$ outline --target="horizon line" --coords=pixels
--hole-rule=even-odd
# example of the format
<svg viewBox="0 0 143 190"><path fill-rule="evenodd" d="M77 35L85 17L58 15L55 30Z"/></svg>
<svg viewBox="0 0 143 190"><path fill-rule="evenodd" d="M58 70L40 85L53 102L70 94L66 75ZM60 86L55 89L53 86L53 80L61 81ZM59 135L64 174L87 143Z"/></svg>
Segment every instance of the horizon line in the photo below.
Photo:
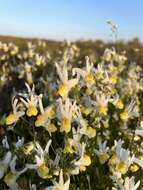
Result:
<svg viewBox="0 0 143 190"><path fill-rule="evenodd" d="M116 40L112 38L110 39L97 38L93 38L89 37L91 38L82 37L73 39L65 38L58 38L50 37L34 35L25 35L21 34L23 35L9 34L1 34L0 32L0 37L4 37L7 38L5 37L16 38L27 39L31 39L32 41L32 39L52 41L58 42L69 41L73 42L80 41L102 41L108 43L122 42L121 41L127 42L131 41L135 39L137 39L140 41L138 42L143 42L143 39L137 36L131 37L127 39L125 38L117 38Z"/></svg>

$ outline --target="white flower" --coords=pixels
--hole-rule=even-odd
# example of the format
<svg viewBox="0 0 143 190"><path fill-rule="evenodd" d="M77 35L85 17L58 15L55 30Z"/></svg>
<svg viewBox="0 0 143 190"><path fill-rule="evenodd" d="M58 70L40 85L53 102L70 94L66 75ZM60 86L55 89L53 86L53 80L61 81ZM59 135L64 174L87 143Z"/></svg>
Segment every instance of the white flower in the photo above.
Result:
<svg viewBox="0 0 143 190"><path fill-rule="evenodd" d="M68 74L67 65L65 65L61 66L56 63L57 72L60 80L60 83L58 91L59 95L63 97L67 97L69 92L71 89L72 88L78 83L78 79L77 78L71 79L69 81L68 76Z"/></svg>
<svg viewBox="0 0 143 190"><path fill-rule="evenodd" d="M15 97L12 99L12 103L13 113L10 113L6 118L6 124L9 125L16 123L18 121L20 117L24 115L26 113L22 110L21 112L20 107L21 106L18 102L18 98L17 100Z"/></svg>
<svg viewBox="0 0 143 190"><path fill-rule="evenodd" d="M116 141L115 139L115 145L112 149L114 152L115 150L115 152L110 159L108 163L110 167L111 172L112 170L113 175L117 177L117 178L121 178L122 174L126 174L131 164L133 164L133 163L135 159L134 155L131 156L130 153L131 152L127 149L122 148L123 143L124 142L120 140Z"/></svg>
<svg viewBox="0 0 143 190"><path fill-rule="evenodd" d="M42 102L42 98L39 98L39 106L41 114L40 113L37 117L37 121L36 119L35 125L36 127L43 126L50 134L51 136L51 132L55 132L57 130L54 124L51 124L51 119L53 119L55 115L55 113L54 106L52 105L49 106L44 109Z"/></svg>
<svg viewBox="0 0 143 190"><path fill-rule="evenodd" d="M20 137L18 137L18 141L15 143L15 147L18 148L22 147L24 143L24 138L23 136L20 140Z"/></svg>
<svg viewBox="0 0 143 190"><path fill-rule="evenodd" d="M27 83L25 84L28 90L28 94L19 94L25 98L20 98L20 99L27 108L27 112L26 113L29 117L34 116L36 116L38 114L37 105L38 107L39 98L42 98L42 95L37 96L35 93L35 89L34 84L32 89L31 89L29 85Z"/></svg>
<svg viewBox="0 0 143 190"><path fill-rule="evenodd" d="M108 61L109 62L113 60L113 56L116 54L115 49L112 49L106 48L103 55L103 60Z"/></svg>
<svg viewBox="0 0 143 190"><path fill-rule="evenodd" d="M66 98L66 100L62 100L60 97L58 101L57 101L59 106L58 107L57 113L59 118L61 122L61 124L60 131L63 132L65 131L67 133L71 131L71 122L74 114L76 102L73 103L73 105L69 98Z"/></svg>
<svg viewBox="0 0 143 190"><path fill-rule="evenodd" d="M75 167L72 171L71 169L71 174L74 175L80 174L78 173L81 171L85 171L87 166L89 166L91 164L91 160L90 156L88 156L85 152L85 148L86 144L82 142L78 148L78 152L77 153L79 154L80 158L77 160L73 160L73 165L74 163Z"/></svg>
<svg viewBox="0 0 143 190"><path fill-rule="evenodd" d="M36 145L35 150L37 153L36 157L35 155L36 164L28 164L25 166L29 169L36 169L39 176L44 179L48 178L49 172L49 170L47 166L45 165L47 164L45 158L45 156L49 153L49 149L52 141L50 139L47 143L47 144L44 150L42 148L38 142L36 142Z"/></svg>
<svg viewBox="0 0 143 190"><path fill-rule="evenodd" d="M116 94L111 100L111 104L112 102L114 106L115 105L118 109L123 109L124 107L124 105L119 95L120 94Z"/></svg>
<svg viewBox="0 0 143 190"><path fill-rule="evenodd" d="M31 182L29 188L30 186L30 190L37 190L37 188L35 184L31 184Z"/></svg>
<svg viewBox="0 0 143 190"><path fill-rule="evenodd" d="M81 149L81 145L80 140L82 136L81 132L80 134L80 129L78 126L77 131L73 126L72 130L73 138L68 138L65 145L65 152L71 153L75 152L76 154L78 152L79 153Z"/></svg>
<svg viewBox="0 0 143 190"><path fill-rule="evenodd" d="M122 182L121 184L121 182L117 180L116 182L117 184L117 188L118 186L120 190L137 190L138 189L140 185L140 181L139 181L136 183L135 184L134 177L128 178L130 177L126 177L123 184ZM113 188L113 190L118 190L115 188Z"/></svg>
<svg viewBox="0 0 143 190"><path fill-rule="evenodd" d="M44 159L45 155L49 153L49 149L52 142L52 140L49 140L47 143L47 144L44 150L42 148L38 142L36 142L36 144L35 151L36 151L38 155L35 156L37 161L38 166L39 165L43 163L44 161Z"/></svg>
<svg viewBox="0 0 143 190"><path fill-rule="evenodd" d="M7 138L7 137L6 135L2 141L2 144L4 148L9 149L9 144Z"/></svg>
<svg viewBox="0 0 143 190"><path fill-rule="evenodd" d="M95 75L96 79L100 80L105 78L106 74L105 76L105 71L103 67L103 64L101 63L99 64L98 64L96 69L95 70Z"/></svg>
<svg viewBox="0 0 143 190"><path fill-rule="evenodd" d="M64 184L63 173L62 169L61 168L59 178L59 182L54 182L54 186L46 187L45 190L69 190L70 181L70 177L68 177L68 179Z"/></svg>
<svg viewBox="0 0 143 190"><path fill-rule="evenodd" d="M35 61L36 65L40 66L45 60L43 56L41 56L38 54L36 54L35 57Z"/></svg>
<svg viewBox="0 0 143 190"><path fill-rule="evenodd" d="M97 113L105 115L107 115L108 107L108 103L110 100L111 99L107 96L105 96L105 94L99 92L97 93L96 94L96 101L93 102L94 106L95 104L95 108L97 111Z"/></svg>
<svg viewBox="0 0 143 190"><path fill-rule="evenodd" d="M94 64L90 62L89 57L86 57L86 67L82 69L78 68L73 68L72 73L74 74L72 75L77 75L77 77L79 80L81 75L82 77L86 82L87 86L90 86L94 84L95 82L94 78L94 74L93 72L95 71L93 65Z"/></svg>
<svg viewBox="0 0 143 190"><path fill-rule="evenodd" d="M9 151L8 151L5 156L3 160L0 160L0 179L3 177L9 166L10 162L12 158L12 153Z"/></svg>
<svg viewBox="0 0 143 190"><path fill-rule="evenodd" d="M16 165L16 161L17 157L15 156L14 156L10 163L10 172L5 175L4 180L4 181L8 187L10 187L11 190L17 190L19 189L18 187L18 183L17 185L16 181L19 177L20 175L27 171L27 168L26 167L20 171L18 171L15 169Z"/></svg>
<svg viewBox="0 0 143 190"><path fill-rule="evenodd" d="M107 141L104 141L102 144L101 138L98 138L97 141L99 148L99 150L95 149L95 152L99 158L99 162L100 160L101 164L103 164L109 159L108 150L109 152L109 147L107 147Z"/></svg>
<svg viewBox="0 0 143 190"><path fill-rule="evenodd" d="M128 119L133 117L133 116L137 117L138 115L138 113L134 110L135 104L136 103L135 100L132 99L130 103L125 107L124 111L120 113L120 117L123 121L127 121Z"/></svg>
<svg viewBox="0 0 143 190"><path fill-rule="evenodd" d="M134 190L138 189L139 185L140 185L140 181L138 181L135 185L134 177L128 178L130 177L126 177L125 179L124 186L123 190Z"/></svg>
<svg viewBox="0 0 143 190"><path fill-rule="evenodd" d="M119 160L122 161L127 164L128 167L132 164L134 160L134 156L131 157L130 155L130 151L127 149L122 148L123 142L121 139L117 141L115 140L116 154Z"/></svg>
<svg viewBox="0 0 143 190"><path fill-rule="evenodd" d="M143 169L143 160L141 160L135 157L134 160L134 162L138 165Z"/></svg>

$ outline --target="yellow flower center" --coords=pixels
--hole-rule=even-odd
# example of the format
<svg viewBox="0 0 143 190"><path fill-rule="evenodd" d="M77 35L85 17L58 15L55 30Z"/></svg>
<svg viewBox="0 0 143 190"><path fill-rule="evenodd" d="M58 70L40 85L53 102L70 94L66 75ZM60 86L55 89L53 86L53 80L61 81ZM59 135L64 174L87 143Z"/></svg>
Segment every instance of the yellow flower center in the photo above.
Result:
<svg viewBox="0 0 143 190"><path fill-rule="evenodd" d="M31 66L27 64L25 66L25 71L28 73L32 72L31 71Z"/></svg>
<svg viewBox="0 0 143 190"><path fill-rule="evenodd" d="M116 107L119 109L123 109L124 105L122 101L120 100L118 100L116 104Z"/></svg>
<svg viewBox="0 0 143 190"><path fill-rule="evenodd" d="M113 76L109 78L109 80L112 84L116 84L117 82L117 76Z"/></svg>
<svg viewBox="0 0 143 190"><path fill-rule="evenodd" d="M23 151L26 155L31 153L34 148L34 146L33 142L28 142L30 143L25 144L23 148Z"/></svg>
<svg viewBox="0 0 143 190"><path fill-rule="evenodd" d="M91 164L91 160L90 156L89 156L85 154L84 154L83 158L84 164L82 165L87 166L89 166Z"/></svg>
<svg viewBox="0 0 143 190"><path fill-rule="evenodd" d="M132 164L130 168L131 171L134 172L135 172L139 170L139 166L136 164Z"/></svg>
<svg viewBox="0 0 143 190"><path fill-rule="evenodd" d="M117 165L116 164L118 161L118 156L117 158L116 154L112 154L114 155L110 158L109 163L109 164L113 165Z"/></svg>
<svg viewBox="0 0 143 190"><path fill-rule="evenodd" d="M92 111L91 108L86 107L84 106L79 107L81 108L81 112L85 114L85 115L89 115L91 112Z"/></svg>
<svg viewBox="0 0 143 190"><path fill-rule="evenodd" d="M125 111L120 114L120 118L124 121L128 120L129 116L128 112L126 111Z"/></svg>
<svg viewBox="0 0 143 190"><path fill-rule="evenodd" d="M12 173L10 171L4 178L4 183L5 181L6 185L10 187L15 184L16 177L15 179L16 176Z"/></svg>
<svg viewBox="0 0 143 190"><path fill-rule="evenodd" d="M113 74L118 72L118 68L114 66L111 68L112 75Z"/></svg>
<svg viewBox="0 0 143 190"><path fill-rule="evenodd" d="M57 131L57 130L56 126L52 123L50 124L45 128L51 133L53 133Z"/></svg>
<svg viewBox="0 0 143 190"><path fill-rule="evenodd" d="M60 130L61 132L65 131L67 133L71 131L71 123L69 119L65 117L61 120L61 126Z"/></svg>
<svg viewBox="0 0 143 190"><path fill-rule="evenodd" d="M36 116L38 114L38 110L37 110L36 106L32 105L30 107L29 105L27 112L26 112L29 117L34 116Z"/></svg>
<svg viewBox="0 0 143 190"><path fill-rule="evenodd" d="M97 72L96 73L96 77L98 80L103 79L103 73L99 71Z"/></svg>
<svg viewBox="0 0 143 190"><path fill-rule="evenodd" d="M116 170L122 174L124 174L128 171L128 167L127 166L124 162L121 162L117 165Z"/></svg>
<svg viewBox="0 0 143 190"><path fill-rule="evenodd" d="M95 129L91 127L87 127L86 134L89 138L92 138L96 136L96 130Z"/></svg>
<svg viewBox="0 0 143 190"><path fill-rule="evenodd" d="M49 170L47 166L43 163L43 164L40 165L37 170L38 171L38 175L42 178L44 178L42 179L48 178Z"/></svg>
<svg viewBox="0 0 143 190"><path fill-rule="evenodd" d="M68 94L68 88L66 84L62 84L59 86L58 93L59 95L63 97L67 96Z"/></svg>
<svg viewBox="0 0 143 190"><path fill-rule="evenodd" d="M86 75L86 82L90 84L91 85L93 85L95 83L94 76L92 73L90 73Z"/></svg>
<svg viewBox="0 0 143 190"><path fill-rule="evenodd" d="M49 117L47 118L53 119L55 115L55 108L53 107L45 114Z"/></svg>
<svg viewBox="0 0 143 190"><path fill-rule="evenodd" d="M41 59L36 59L36 65L39 65L37 66L41 65L42 61L41 63Z"/></svg>
<svg viewBox="0 0 143 190"><path fill-rule="evenodd" d="M107 54L103 56L103 60L108 61L106 62L110 62L112 59L112 55L109 53L107 53Z"/></svg>
<svg viewBox="0 0 143 190"><path fill-rule="evenodd" d="M107 115L108 108L105 106L99 106L98 109L99 113L102 114Z"/></svg>
<svg viewBox="0 0 143 190"><path fill-rule="evenodd" d="M143 161L143 155L141 155L140 154L139 159Z"/></svg>
<svg viewBox="0 0 143 190"><path fill-rule="evenodd" d="M72 153L74 152L72 148L71 144L67 143L65 146L64 152L65 151L67 153L73 154Z"/></svg>
<svg viewBox="0 0 143 190"><path fill-rule="evenodd" d="M35 125L36 127L43 126L47 120L46 116L44 115L46 114L42 114L38 115L36 122L35 123Z"/></svg>
<svg viewBox="0 0 143 190"><path fill-rule="evenodd" d="M10 125L18 121L19 117L16 115L12 113L10 114L6 117L6 125Z"/></svg>
<svg viewBox="0 0 143 190"><path fill-rule="evenodd" d="M103 153L105 154L100 155L99 160L101 164L103 164L109 159L109 155L107 153Z"/></svg>
<svg viewBox="0 0 143 190"><path fill-rule="evenodd" d="M83 172L86 170L86 166L81 165L80 167L80 171Z"/></svg>

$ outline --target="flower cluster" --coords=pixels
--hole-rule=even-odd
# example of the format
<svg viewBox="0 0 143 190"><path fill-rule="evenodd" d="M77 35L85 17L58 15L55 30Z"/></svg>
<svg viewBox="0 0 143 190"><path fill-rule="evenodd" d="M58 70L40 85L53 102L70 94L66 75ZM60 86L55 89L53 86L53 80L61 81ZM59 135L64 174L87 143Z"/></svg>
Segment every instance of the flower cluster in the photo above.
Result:
<svg viewBox="0 0 143 190"><path fill-rule="evenodd" d="M23 63L12 67L18 74L18 78L23 79L26 88L18 92L13 91L12 108L9 113L3 115L1 122L2 128L5 132L2 139L0 149L0 189L4 189L8 188L12 190L27 189L34 190L43 189L47 190L92 189L109 189L134 190L143 188L142 169L143 171L143 146L142 142L143 132L143 91L142 68L132 63L127 63L127 57L123 54L118 52L113 48L105 50L100 62L92 62L90 58L86 56L82 65L74 62L79 55L79 50L75 44L67 43L67 46L58 59L53 61L54 66L51 72L47 71L48 65L48 61L52 61L51 56L47 53L44 55L36 54L36 48L34 44L28 42L28 51L19 52L19 48L13 44L4 44L0 43L0 49L8 55L0 59L3 61L3 71L1 75L2 82L1 86L5 84L6 73L10 72L8 64L9 55L15 59L19 59ZM38 46L46 47L45 42L39 42ZM41 74L39 78L38 72Z"/></svg>

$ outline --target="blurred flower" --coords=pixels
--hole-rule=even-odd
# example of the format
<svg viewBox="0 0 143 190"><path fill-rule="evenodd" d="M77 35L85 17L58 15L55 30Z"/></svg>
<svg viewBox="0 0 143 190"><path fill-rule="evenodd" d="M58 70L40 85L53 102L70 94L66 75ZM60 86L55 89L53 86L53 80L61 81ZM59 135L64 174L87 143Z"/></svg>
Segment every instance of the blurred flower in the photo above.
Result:
<svg viewBox="0 0 143 190"><path fill-rule="evenodd" d="M73 104L71 103L69 98L68 97L65 101L60 98L58 100L58 105L59 105L58 109L59 113L58 113L61 123L60 132L64 132L64 130L67 134L68 133L71 131L71 123L74 111L75 105L75 101Z"/></svg>
<svg viewBox="0 0 143 190"><path fill-rule="evenodd" d="M69 190L70 181L70 177L68 177L68 180L64 183L63 175L63 171L61 168L59 178L59 182L54 182L54 186L46 187L45 190Z"/></svg>
<svg viewBox="0 0 143 190"><path fill-rule="evenodd" d="M70 79L69 81L68 76L67 66L65 65L61 66L56 63L57 72L60 80L60 83L58 91L59 95L63 97L67 97L69 92L71 89L72 88L78 83L78 79L74 78L76 79Z"/></svg>
<svg viewBox="0 0 143 190"><path fill-rule="evenodd" d="M17 99L14 97L12 101L12 103L13 113L10 113L6 118L6 124L9 125L16 123L19 119L19 118L25 114L25 112L18 109L20 109L20 104L18 103L18 99Z"/></svg>
<svg viewBox="0 0 143 190"><path fill-rule="evenodd" d="M12 153L9 151L8 151L5 156L3 160L0 160L0 179L3 177L7 170L9 166L10 162L12 158Z"/></svg>
<svg viewBox="0 0 143 190"><path fill-rule="evenodd" d="M26 88L27 86L28 92L27 96L24 100L24 98L20 98L20 99L27 108L27 112L26 113L29 117L34 116L36 116L38 114L38 110L37 107L39 98L42 98L42 95L37 96L35 93L35 89L34 84L32 90L29 85L26 83Z"/></svg>
<svg viewBox="0 0 143 190"><path fill-rule="evenodd" d="M107 147L107 141L104 141L102 144L101 138L98 138L97 141L99 147L99 151L98 149L93 150L95 151L95 155L96 153L99 158L100 163L103 164L107 161L108 161L109 157L110 157L109 154L109 147Z"/></svg>

